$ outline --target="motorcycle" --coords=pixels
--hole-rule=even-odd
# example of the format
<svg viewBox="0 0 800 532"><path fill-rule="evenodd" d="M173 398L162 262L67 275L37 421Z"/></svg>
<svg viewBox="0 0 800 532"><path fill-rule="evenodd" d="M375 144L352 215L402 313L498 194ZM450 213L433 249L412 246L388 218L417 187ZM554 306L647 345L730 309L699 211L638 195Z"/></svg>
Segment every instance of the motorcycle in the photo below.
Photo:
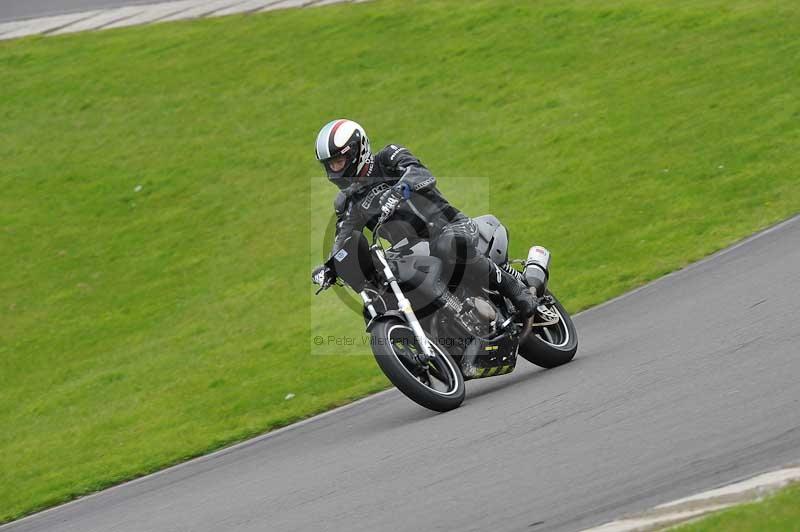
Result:
<svg viewBox="0 0 800 532"><path fill-rule="evenodd" d="M459 275L445 275L448 266L429 253L427 241L409 242L405 239L386 250L379 236L382 222L373 229L371 245L362 231L354 231L339 250L325 264L335 276L321 285L316 294L334 285L347 286L361 296L366 327L377 364L393 384L410 399L428 409L443 412L457 408L465 398L465 380L508 374L514 370L519 356L538 366L552 368L570 362L577 351L578 342L576 329L569 314L546 286L549 275L550 253L540 245L531 247L526 260L508 260L508 232L495 216L485 215L472 219L479 231L479 252L491 259L496 265L525 283L539 301L535 313L526 320L520 320L511 302L497 292ZM515 265L523 265L522 272Z"/></svg>

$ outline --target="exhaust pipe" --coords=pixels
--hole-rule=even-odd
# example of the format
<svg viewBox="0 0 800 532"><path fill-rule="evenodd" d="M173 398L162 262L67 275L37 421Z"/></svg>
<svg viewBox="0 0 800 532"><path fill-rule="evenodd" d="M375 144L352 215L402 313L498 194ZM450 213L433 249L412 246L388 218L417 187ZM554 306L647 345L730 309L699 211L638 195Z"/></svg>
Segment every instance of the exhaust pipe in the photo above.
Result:
<svg viewBox="0 0 800 532"><path fill-rule="evenodd" d="M551 257L550 253L546 248L539 246L534 246L530 248L523 273L528 286L534 290L537 297L541 297L544 293L549 275L549 269Z"/></svg>

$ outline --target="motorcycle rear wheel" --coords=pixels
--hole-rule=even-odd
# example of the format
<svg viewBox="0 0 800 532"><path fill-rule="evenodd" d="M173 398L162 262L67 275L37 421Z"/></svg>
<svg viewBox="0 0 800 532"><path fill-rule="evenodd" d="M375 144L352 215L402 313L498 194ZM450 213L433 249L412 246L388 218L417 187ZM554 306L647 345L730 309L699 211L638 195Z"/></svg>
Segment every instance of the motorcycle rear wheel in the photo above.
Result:
<svg viewBox="0 0 800 532"><path fill-rule="evenodd" d="M423 365L415 356L422 351L410 326L399 319L390 319L379 322L372 330L372 348L377 364L393 384L406 396L423 407L440 412L444 412L457 408L465 399L465 385L460 369L451 356L434 341L429 342L435 357Z"/></svg>
<svg viewBox="0 0 800 532"><path fill-rule="evenodd" d="M578 341L577 332L571 317L557 299L548 292L553 297L554 303L551 308L559 315L559 322L553 325L544 327L535 327L520 344L518 354L535 365L549 369L565 364L572 360L578 348Z"/></svg>

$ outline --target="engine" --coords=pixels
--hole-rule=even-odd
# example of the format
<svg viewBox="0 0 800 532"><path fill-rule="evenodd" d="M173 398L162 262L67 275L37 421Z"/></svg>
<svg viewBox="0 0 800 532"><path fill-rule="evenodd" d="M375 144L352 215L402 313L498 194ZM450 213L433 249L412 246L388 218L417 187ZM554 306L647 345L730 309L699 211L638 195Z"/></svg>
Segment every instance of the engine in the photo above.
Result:
<svg viewBox="0 0 800 532"><path fill-rule="evenodd" d="M495 333L496 327L495 323L497 316L497 312L494 306L486 299L475 297L470 297L465 300L460 313L459 317L463 324L472 332L478 336L483 337L491 336Z"/></svg>

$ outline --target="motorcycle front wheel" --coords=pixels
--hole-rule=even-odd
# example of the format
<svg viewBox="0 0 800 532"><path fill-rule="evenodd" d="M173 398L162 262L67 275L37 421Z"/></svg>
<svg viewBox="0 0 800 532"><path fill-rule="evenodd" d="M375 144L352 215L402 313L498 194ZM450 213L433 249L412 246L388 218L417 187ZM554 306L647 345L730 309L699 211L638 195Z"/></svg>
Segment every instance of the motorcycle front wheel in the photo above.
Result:
<svg viewBox="0 0 800 532"><path fill-rule="evenodd" d="M445 412L456 408L463 402L465 395L465 385L460 369L450 355L435 342L429 342L435 357L423 364L418 357L422 351L411 327L400 319L390 319L379 322L372 330L372 348L377 364L393 384L406 396L423 407L440 412Z"/></svg>

